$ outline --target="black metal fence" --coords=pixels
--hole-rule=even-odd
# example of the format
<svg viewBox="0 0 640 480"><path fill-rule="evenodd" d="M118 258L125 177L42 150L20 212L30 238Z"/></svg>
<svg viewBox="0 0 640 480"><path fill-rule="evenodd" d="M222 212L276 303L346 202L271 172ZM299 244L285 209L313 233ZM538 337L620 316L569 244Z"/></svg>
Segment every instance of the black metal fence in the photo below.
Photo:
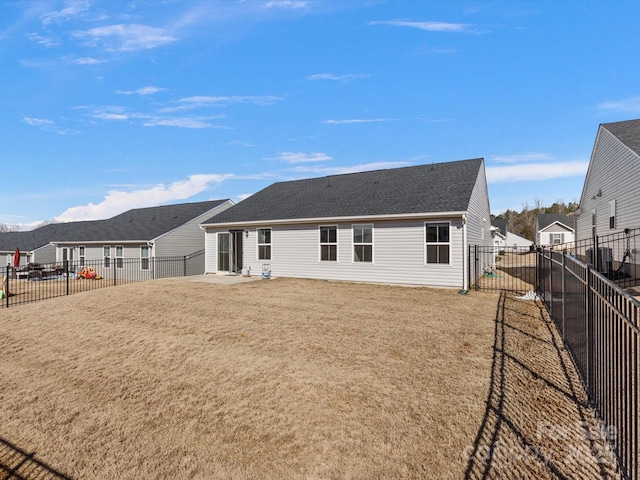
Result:
<svg viewBox="0 0 640 480"><path fill-rule="evenodd" d="M541 250L538 253L536 286L538 293L572 355L583 381L590 400L598 411L602 421L601 435L605 435L614 448L623 474L627 479L638 480L640 473L639 441L640 365L640 302L590 265L584 263L566 251ZM578 250L573 252L577 257L581 256Z"/></svg>
<svg viewBox="0 0 640 480"><path fill-rule="evenodd" d="M480 290L506 290L514 292L524 293L535 290L536 278L536 251L528 247L491 247L474 245L469 247L469 277L468 282L471 289Z"/></svg>
<svg viewBox="0 0 640 480"><path fill-rule="evenodd" d="M566 251L584 263L590 264L605 277L624 287L630 287L640 285L640 228L626 230L608 235L595 236L591 238L573 243L558 245L554 249Z"/></svg>
<svg viewBox="0 0 640 480"><path fill-rule="evenodd" d="M205 269L204 250L185 256L141 258L113 258L95 261L71 262L67 261L59 263L43 264L32 264L15 267L9 265L0 268L0 278L2 278L0 308L18 305L66 295L112 286L155 279L196 275L203 274Z"/></svg>

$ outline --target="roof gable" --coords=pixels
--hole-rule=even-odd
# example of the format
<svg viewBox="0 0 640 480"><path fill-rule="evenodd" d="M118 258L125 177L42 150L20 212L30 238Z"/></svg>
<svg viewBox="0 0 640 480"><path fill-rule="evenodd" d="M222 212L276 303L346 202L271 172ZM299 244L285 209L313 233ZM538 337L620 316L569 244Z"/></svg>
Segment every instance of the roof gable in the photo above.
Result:
<svg viewBox="0 0 640 480"><path fill-rule="evenodd" d="M207 224L350 217L467 211L479 172L483 165L483 158L460 161L338 175L276 183L260 191L205 222Z"/></svg>
<svg viewBox="0 0 640 480"><path fill-rule="evenodd" d="M640 119L632 120L602 124L601 126L612 134L622 143L635 153L636 155L640 156Z"/></svg>
<svg viewBox="0 0 640 480"><path fill-rule="evenodd" d="M571 231L575 231L575 227L573 219L565 214L538 214L537 219L538 231L542 231L550 226L555 223L558 223L564 226Z"/></svg>

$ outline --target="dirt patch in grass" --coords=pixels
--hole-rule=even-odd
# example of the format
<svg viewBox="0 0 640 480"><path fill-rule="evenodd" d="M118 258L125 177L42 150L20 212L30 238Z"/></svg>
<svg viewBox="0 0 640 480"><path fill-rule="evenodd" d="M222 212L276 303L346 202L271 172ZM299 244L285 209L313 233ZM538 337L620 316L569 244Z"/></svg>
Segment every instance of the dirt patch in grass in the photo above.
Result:
<svg viewBox="0 0 640 480"><path fill-rule="evenodd" d="M0 473L12 470L28 479L27 468L45 478L193 478L266 479L363 478L472 478L485 467L475 450L505 432L492 415L497 386L507 392L508 378L496 381L497 349L506 350L505 320L495 313L506 307L497 294L477 293L458 295L457 291L284 279L229 285L160 280L105 289L2 310L0 314L0 386ZM547 415L543 382L536 378L523 385L513 383L514 401L523 405L511 413L503 403L494 407L516 423L519 414L529 425L540 414ZM535 331L511 348L526 348L526 364L543 376L548 370L547 362L561 362L557 355L536 364L537 349L548 350L549 343L536 341L539 329L549 328L534 311L527 325L514 313L514 328ZM560 410L578 422L586 407L575 410L578 394L558 395L550 411ZM551 382L562 382L563 368L549 373ZM525 389L530 388L540 396L535 402ZM546 417L553 426L558 419Z"/></svg>

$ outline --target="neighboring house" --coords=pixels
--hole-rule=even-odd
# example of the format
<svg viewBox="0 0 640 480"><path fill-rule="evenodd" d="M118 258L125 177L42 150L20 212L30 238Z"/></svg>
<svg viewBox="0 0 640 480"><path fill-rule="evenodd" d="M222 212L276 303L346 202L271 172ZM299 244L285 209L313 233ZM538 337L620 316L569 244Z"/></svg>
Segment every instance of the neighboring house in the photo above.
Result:
<svg viewBox="0 0 640 480"><path fill-rule="evenodd" d="M573 245L575 238L575 231L574 220L566 214L539 214L536 219L536 245L543 247L552 247L558 245Z"/></svg>
<svg viewBox="0 0 640 480"><path fill-rule="evenodd" d="M105 220L59 223L48 224L31 231L0 234L0 252L8 247L13 253L17 247L25 254L25 262L48 263L70 261L80 266L93 261L104 262L104 269L122 268L126 259L151 259L155 258L188 255L204 249L204 237L199 226L201 222L225 210L235 204L230 200L219 200L134 209ZM143 261L136 263L146 270L153 270L153 261ZM100 272L106 277L109 272ZM200 273L204 272L204 264Z"/></svg>
<svg viewBox="0 0 640 480"><path fill-rule="evenodd" d="M515 248L521 250L530 248L533 244L533 242L521 236L515 234L507 230L507 219L493 219L492 224L494 231L494 246L498 248L506 248L504 247Z"/></svg>
<svg viewBox="0 0 640 480"><path fill-rule="evenodd" d="M511 232L507 232L506 243L507 247L513 247L518 249L522 249L531 248L533 244L533 242L523 237L518 235Z"/></svg>
<svg viewBox="0 0 640 480"><path fill-rule="evenodd" d="M637 189L640 184L640 119L612 123L600 124L597 134L582 192L579 209L575 212L576 224L576 240L580 241L640 227L640 196Z"/></svg>
<svg viewBox="0 0 640 480"><path fill-rule="evenodd" d="M504 249L506 245L507 223L506 219L491 219L493 243L493 247L498 251Z"/></svg>
<svg viewBox="0 0 640 480"><path fill-rule="evenodd" d="M339 175L275 183L203 223L202 227L206 233L206 271L213 273L249 271L254 275L260 275L263 267L270 269L275 276L468 288L468 245L492 246L488 193L483 159L460 161Z"/></svg>

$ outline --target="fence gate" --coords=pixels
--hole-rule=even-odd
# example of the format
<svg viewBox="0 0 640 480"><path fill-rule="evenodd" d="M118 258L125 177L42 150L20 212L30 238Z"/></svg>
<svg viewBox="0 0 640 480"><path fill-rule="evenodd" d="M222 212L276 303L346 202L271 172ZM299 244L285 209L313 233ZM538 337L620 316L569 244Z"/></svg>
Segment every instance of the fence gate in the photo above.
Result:
<svg viewBox="0 0 640 480"><path fill-rule="evenodd" d="M469 284L471 289L480 290L505 290L517 293L525 294L536 289L537 256L535 250L529 247L491 247L474 245L469 247Z"/></svg>

